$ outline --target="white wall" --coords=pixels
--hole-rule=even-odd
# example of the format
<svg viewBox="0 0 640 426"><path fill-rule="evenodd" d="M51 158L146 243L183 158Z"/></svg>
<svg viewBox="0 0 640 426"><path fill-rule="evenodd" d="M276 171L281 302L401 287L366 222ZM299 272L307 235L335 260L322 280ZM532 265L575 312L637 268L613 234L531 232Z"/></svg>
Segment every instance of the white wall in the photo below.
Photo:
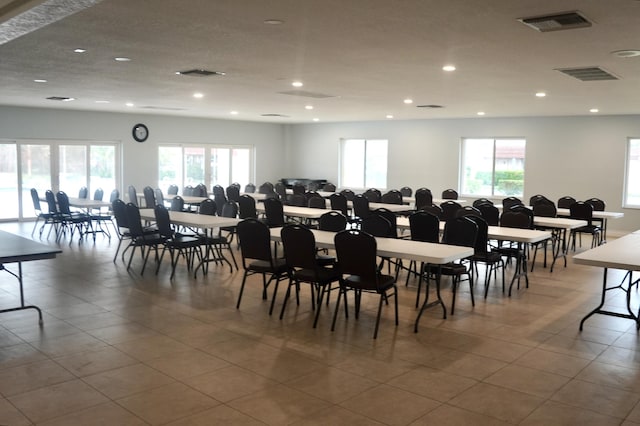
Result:
<svg viewBox="0 0 640 426"><path fill-rule="evenodd" d="M285 149L285 132L284 125L230 120L221 120L153 115L105 113L44 109L17 108L0 106L0 139L23 139L111 141L121 142L123 147L123 171L122 182L124 189L131 183L140 190L146 185L157 186L157 145L161 143L196 143L254 145L256 150L255 178L258 185L267 180L275 182L286 173L287 165L282 153ZM130 134L135 123L143 123L148 126L150 133L149 139L143 143L136 143Z"/></svg>
<svg viewBox="0 0 640 426"><path fill-rule="evenodd" d="M581 200L597 196L607 202L607 210L625 212L625 218L610 221L609 230L626 232L640 229L640 210L622 209L626 141L630 137L640 137L640 120L638 116L590 116L584 117L523 118L499 119L484 118L464 119L361 122L291 125L287 132L290 172L297 177L324 178L337 183L339 174L339 139L344 138L384 138L389 140L389 189L408 185L415 189L422 186L428 187L436 194L449 187L458 188L458 172L460 141L462 137L523 137L527 140L525 174L525 199L540 193L554 200L567 194Z"/></svg>

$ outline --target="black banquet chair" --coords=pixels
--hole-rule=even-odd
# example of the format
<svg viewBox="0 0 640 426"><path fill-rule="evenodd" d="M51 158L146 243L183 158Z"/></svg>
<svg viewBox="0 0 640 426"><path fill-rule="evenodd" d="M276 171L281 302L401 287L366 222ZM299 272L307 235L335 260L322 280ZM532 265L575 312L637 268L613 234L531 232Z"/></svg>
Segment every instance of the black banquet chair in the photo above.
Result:
<svg viewBox="0 0 640 426"><path fill-rule="evenodd" d="M380 273L377 266L377 242L373 236L358 230L346 230L336 234L334 239L338 262L337 267L341 275L339 295L335 307L331 330L334 332L341 299L344 299L345 315L348 319L347 292L351 290L354 292L355 304L355 318L358 319L360 311L362 293L374 293L380 295L373 339L377 338L383 302L388 302L389 297L394 296L395 314L395 324L398 325L398 313L397 290L394 277Z"/></svg>

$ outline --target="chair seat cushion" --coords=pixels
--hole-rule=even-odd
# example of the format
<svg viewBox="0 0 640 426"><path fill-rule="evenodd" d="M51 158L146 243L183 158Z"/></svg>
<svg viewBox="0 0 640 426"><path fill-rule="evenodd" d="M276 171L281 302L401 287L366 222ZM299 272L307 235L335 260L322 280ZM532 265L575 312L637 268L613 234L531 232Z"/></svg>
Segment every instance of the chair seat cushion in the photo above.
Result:
<svg viewBox="0 0 640 426"><path fill-rule="evenodd" d="M247 265L247 269L255 272L262 273L273 273L277 274L287 272L287 266L284 259L278 258L273 261L273 268L270 262L261 260L253 260Z"/></svg>
<svg viewBox="0 0 640 426"><path fill-rule="evenodd" d="M379 274L377 276L377 282L364 281L360 276L352 275L347 277L345 280L349 286L358 289L372 291L381 292L385 290L394 286L395 282L395 277L389 275Z"/></svg>
<svg viewBox="0 0 640 426"><path fill-rule="evenodd" d="M316 282L320 284L326 284L331 282L336 281L340 278L340 274L336 269L330 268L319 268L315 271L308 269L302 269L296 270L293 274L294 278L300 281L309 282Z"/></svg>

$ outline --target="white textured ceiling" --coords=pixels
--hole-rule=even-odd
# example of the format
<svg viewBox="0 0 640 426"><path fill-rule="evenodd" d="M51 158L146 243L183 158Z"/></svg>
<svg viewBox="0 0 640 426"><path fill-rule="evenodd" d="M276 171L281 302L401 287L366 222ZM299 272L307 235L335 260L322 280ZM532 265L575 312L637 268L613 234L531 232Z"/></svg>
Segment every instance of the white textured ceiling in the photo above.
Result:
<svg viewBox="0 0 640 426"><path fill-rule="evenodd" d="M274 122L309 122L315 117L323 121L384 120L388 113L399 119L474 117L481 110L489 117L588 115L590 108L598 108L601 114L640 114L640 57L622 59L610 54L613 50L640 49L640 0L491 0L487 1L435 0L105 0L91 7L0 45L0 104L9 105L227 118ZM577 9L595 23L591 28L541 33L518 22L518 18ZM580 82L553 69L597 65L621 78L616 81ZM292 80L304 81L304 90L334 97L317 99L280 94L291 89ZM195 68L223 71L225 76L202 78L179 76L174 72ZM56 102L44 99L50 96L75 97L73 102ZM443 104L443 109L419 109L420 104ZM441 66L452 62L457 71L445 74ZM283 19L283 25L265 25L265 19ZM283 114L289 118L265 118L260 114ZM113 57L130 57L132 62L118 63ZM88 50L84 55L72 52L78 46ZM534 93L545 90L547 98L535 98ZM203 99L193 99L194 91L204 93ZM404 105L404 98L414 98L414 105ZM48 83L34 83L33 79L46 79ZM231 109L240 113L230 117Z"/></svg>

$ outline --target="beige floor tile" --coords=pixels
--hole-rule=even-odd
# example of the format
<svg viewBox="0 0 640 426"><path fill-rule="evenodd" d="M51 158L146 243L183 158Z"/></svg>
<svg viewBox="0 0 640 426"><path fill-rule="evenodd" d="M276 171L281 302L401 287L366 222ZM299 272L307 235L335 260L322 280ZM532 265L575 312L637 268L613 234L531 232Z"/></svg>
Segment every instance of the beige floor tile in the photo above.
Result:
<svg viewBox="0 0 640 426"><path fill-rule="evenodd" d="M612 346L610 346L600 354L597 359L598 362L609 363L625 367L634 368L640 367L640 351Z"/></svg>
<svg viewBox="0 0 640 426"><path fill-rule="evenodd" d="M487 383L530 394L544 398L548 398L559 389L567 383L570 379L566 377L554 374L544 372L526 367L515 365L509 365L483 380Z"/></svg>
<svg viewBox="0 0 640 426"><path fill-rule="evenodd" d="M476 385L449 401L449 404L481 414L494 417L507 422L518 423L524 419L544 401L543 399L532 395L488 384L481 383Z"/></svg>
<svg viewBox="0 0 640 426"><path fill-rule="evenodd" d="M477 380L481 380L485 378L507 365L505 362L469 353L461 352L453 350L427 363L427 366L445 371L451 373L472 378Z"/></svg>
<svg viewBox="0 0 640 426"><path fill-rule="evenodd" d="M15 345L3 347L0 348L0 369L4 369L47 359L47 356L30 345L26 343L21 343Z"/></svg>
<svg viewBox="0 0 640 426"><path fill-rule="evenodd" d="M445 404L444 404L411 423L411 426L427 425L450 426L465 426L469 425L480 426L505 426L511 424L501 420L485 415L480 414Z"/></svg>
<svg viewBox="0 0 640 426"><path fill-rule="evenodd" d="M136 364L138 361L131 357L112 347L107 347L91 351L76 353L55 358L56 362L64 367L78 377L82 377L129 365Z"/></svg>
<svg viewBox="0 0 640 426"><path fill-rule="evenodd" d="M146 362L147 365L173 378L180 380L199 375L226 367L230 365L228 362L199 350L194 349L181 352L177 355L171 354L161 357L152 359Z"/></svg>
<svg viewBox="0 0 640 426"><path fill-rule="evenodd" d="M110 398L115 399L136 393L149 390L158 387L174 382L172 378L154 369L142 364L135 364L110 370L82 378L84 381Z"/></svg>
<svg viewBox="0 0 640 426"><path fill-rule="evenodd" d="M143 426L148 424L143 420L113 402L108 402L103 404L98 405L50 420L39 424L39 426L84 426L88 425L99 426L111 426L115 425L122 426Z"/></svg>
<svg viewBox="0 0 640 426"><path fill-rule="evenodd" d="M639 403L635 405L635 406L627 416L627 420L635 422L640 423L640 403Z"/></svg>
<svg viewBox="0 0 640 426"><path fill-rule="evenodd" d="M40 340L29 342L32 346L49 356L54 357L61 356L73 353L93 350L106 347L107 345L103 342L84 332L72 334L57 337L47 337Z"/></svg>
<svg viewBox="0 0 640 426"><path fill-rule="evenodd" d="M163 424L188 416L196 414L213 407L219 405L219 402L180 383L173 383L162 387L156 388L134 395L117 400L117 403L136 415L153 425Z"/></svg>
<svg viewBox="0 0 640 426"><path fill-rule="evenodd" d="M520 425L523 426L538 426L559 425L574 426L572 425L591 426L605 426L610 425L612 426L620 424L620 419L604 415L595 411L587 410L563 404L553 401L547 401L526 418Z"/></svg>
<svg viewBox="0 0 640 426"><path fill-rule="evenodd" d="M173 339L166 336L159 335L137 339L116 344L113 346L118 349L139 360L144 361L168 355L186 351L191 348Z"/></svg>
<svg viewBox="0 0 640 426"><path fill-rule="evenodd" d="M106 397L89 386L80 380L74 380L42 388L10 397L7 399L15 406L27 417L32 421L37 423L82 410L109 401Z"/></svg>
<svg viewBox="0 0 640 426"><path fill-rule="evenodd" d="M277 382L237 366L229 366L198 376L191 377L182 381L188 385L222 402L228 402L238 398L243 397L269 387L276 384Z"/></svg>
<svg viewBox="0 0 640 426"><path fill-rule="evenodd" d="M298 426L323 426L327 425L338 426L381 426L385 423L381 423L369 418L338 406L332 406L302 420L294 422L293 425Z"/></svg>
<svg viewBox="0 0 640 426"><path fill-rule="evenodd" d="M220 405L215 407L193 415L168 423L168 426L225 426L229 425L246 426L257 426L264 425L264 423L250 417L234 409L224 405Z"/></svg>
<svg viewBox="0 0 640 426"><path fill-rule="evenodd" d="M88 333L100 340L111 345L137 340L150 337L159 336L159 333L144 326L130 322L123 322L116 324L108 325L103 327L89 329Z"/></svg>
<svg viewBox="0 0 640 426"><path fill-rule="evenodd" d="M574 339L564 336L558 335L549 339L540 345L539 348L550 351L583 358L593 360L601 354L607 349L607 345L587 341L580 339Z"/></svg>
<svg viewBox="0 0 640 426"><path fill-rule="evenodd" d="M449 400L478 382L473 379L449 373L426 367L419 367L389 381L386 383L437 401L444 402Z"/></svg>
<svg viewBox="0 0 640 426"><path fill-rule="evenodd" d="M401 375L414 368L418 365L412 363L400 360L390 363L383 359L377 359L373 357L365 355L354 355L346 357L345 361L335 364L335 367L348 372L359 375L366 378L380 382L385 382L393 378Z"/></svg>
<svg viewBox="0 0 640 426"><path fill-rule="evenodd" d="M270 425L280 425L291 424L304 418L312 417L317 413L331 405L327 402L288 387L281 385L274 385L244 397L231 401L228 405L241 412L254 418Z"/></svg>
<svg viewBox="0 0 640 426"><path fill-rule="evenodd" d="M23 426L32 425L32 423L13 405L7 400L3 398L0 398L0 417L2 424L6 425L17 426Z"/></svg>
<svg viewBox="0 0 640 426"><path fill-rule="evenodd" d="M74 375L53 361L47 360L32 363L5 369L0 371L0 392L4 397L23 393L35 389L75 379Z"/></svg>
<svg viewBox="0 0 640 426"><path fill-rule="evenodd" d="M586 409L591 409L595 407L599 413L620 418L624 418L640 400L640 393L629 392L619 389L574 379L557 392L552 398L552 400L569 405L580 407Z"/></svg>
<svg viewBox="0 0 640 426"><path fill-rule="evenodd" d="M254 358L247 360L238 361L237 365L274 380L281 382L286 382L297 378L319 369L324 365L308 357L295 353L292 351L282 350L275 358Z"/></svg>
<svg viewBox="0 0 640 426"><path fill-rule="evenodd" d="M286 383L286 385L329 402L336 403L342 402L359 394L366 390L378 385L378 382L332 367L324 367Z"/></svg>
<svg viewBox="0 0 640 426"><path fill-rule="evenodd" d="M514 364L544 371L568 377L574 377L591 362L587 359L536 348L525 354L520 358L514 362Z"/></svg>
<svg viewBox="0 0 640 426"><path fill-rule="evenodd" d="M576 377L577 379L589 382L613 387L633 392L640 393L640 365L635 368L622 367L614 364L608 364L597 362L593 362L580 372Z"/></svg>

